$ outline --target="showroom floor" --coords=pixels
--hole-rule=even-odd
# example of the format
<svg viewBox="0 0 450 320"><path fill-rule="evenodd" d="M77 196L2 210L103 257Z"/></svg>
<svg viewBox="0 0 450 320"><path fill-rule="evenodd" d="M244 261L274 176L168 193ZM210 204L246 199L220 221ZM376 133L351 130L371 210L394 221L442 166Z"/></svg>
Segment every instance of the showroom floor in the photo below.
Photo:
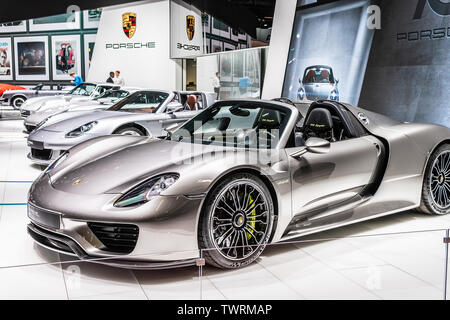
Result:
<svg viewBox="0 0 450 320"><path fill-rule="evenodd" d="M206 267L200 282L198 269L194 267L175 270L137 272L81 262L71 262L72 258L50 252L34 244L26 232L27 219L25 202L30 184L41 172L39 168L31 165L27 158L26 136L22 131L22 122L18 120L0 120L0 299L234 299L442 299L444 290L445 260L444 229L450 227L450 216L430 217L411 211L298 239L299 242L272 246L267 249L257 263L241 270L227 271ZM433 231L415 232L421 230L437 230Z"/></svg>

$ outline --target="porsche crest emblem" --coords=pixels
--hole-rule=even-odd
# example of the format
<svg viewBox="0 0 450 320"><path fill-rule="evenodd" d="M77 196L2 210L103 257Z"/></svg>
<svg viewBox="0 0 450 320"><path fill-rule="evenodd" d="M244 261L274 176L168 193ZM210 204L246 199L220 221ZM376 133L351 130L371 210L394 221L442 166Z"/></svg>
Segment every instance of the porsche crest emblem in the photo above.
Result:
<svg viewBox="0 0 450 320"><path fill-rule="evenodd" d="M189 16L186 16L186 26L187 34L189 41L192 41L194 37L195 31L195 17L191 15L187 15Z"/></svg>
<svg viewBox="0 0 450 320"><path fill-rule="evenodd" d="M128 12L129 13L125 13L122 15L123 23L123 30L126 36L131 39L135 33L136 29L136 13Z"/></svg>
<svg viewBox="0 0 450 320"><path fill-rule="evenodd" d="M82 181L83 180L79 179L73 182L74 187L75 186L78 185L82 183Z"/></svg>

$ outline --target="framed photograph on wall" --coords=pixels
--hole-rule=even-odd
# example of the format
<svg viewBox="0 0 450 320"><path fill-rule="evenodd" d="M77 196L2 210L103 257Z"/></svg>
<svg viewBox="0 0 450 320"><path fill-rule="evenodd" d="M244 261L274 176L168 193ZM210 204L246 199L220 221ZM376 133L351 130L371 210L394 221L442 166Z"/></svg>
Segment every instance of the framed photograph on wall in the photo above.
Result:
<svg viewBox="0 0 450 320"><path fill-rule="evenodd" d="M26 21L24 20L20 21L18 21L10 22L0 23L0 33L7 33L22 32L26 32L27 30Z"/></svg>
<svg viewBox="0 0 450 320"><path fill-rule="evenodd" d="M231 28L231 40L238 42L239 40L239 30L234 28Z"/></svg>
<svg viewBox="0 0 450 320"><path fill-rule="evenodd" d="M236 46L232 44L224 42L223 47L224 51L231 51L236 50Z"/></svg>
<svg viewBox="0 0 450 320"><path fill-rule="evenodd" d="M91 63L94 50L96 38L97 34L88 34L84 35L84 55L85 75L85 79L89 78L88 77L90 66Z"/></svg>
<svg viewBox="0 0 450 320"><path fill-rule="evenodd" d="M52 60L53 80L71 80L70 75L71 72L75 72L76 74L81 75L81 65L80 42L80 35L63 35L59 36L51 36L52 42Z"/></svg>
<svg viewBox="0 0 450 320"><path fill-rule="evenodd" d="M211 42L211 53L223 52L223 42L221 41L216 40L212 39Z"/></svg>
<svg viewBox="0 0 450 320"><path fill-rule="evenodd" d="M9 38L0 38L0 80L12 80L13 78L12 71L13 73L12 66L12 57L11 38L7 37Z"/></svg>
<svg viewBox="0 0 450 320"><path fill-rule="evenodd" d="M96 9L91 9L83 11L83 25L84 29L87 29L98 28L102 12L102 8L98 8Z"/></svg>
<svg viewBox="0 0 450 320"><path fill-rule="evenodd" d="M48 17L41 18L37 18L29 20L29 27L30 31L44 31L65 30L69 30L80 29L80 12L73 12L71 13L61 14Z"/></svg>
<svg viewBox="0 0 450 320"><path fill-rule="evenodd" d="M202 13L202 20L203 32L206 33L211 33L211 16L205 13Z"/></svg>
<svg viewBox="0 0 450 320"><path fill-rule="evenodd" d="M49 80L49 71L48 48L48 36L35 36L33 37L18 37L14 38L15 72L16 80Z"/></svg>
<svg viewBox="0 0 450 320"><path fill-rule="evenodd" d="M211 33L227 39L230 39L230 27L221 21L213 17L212 20Z"/></svg>

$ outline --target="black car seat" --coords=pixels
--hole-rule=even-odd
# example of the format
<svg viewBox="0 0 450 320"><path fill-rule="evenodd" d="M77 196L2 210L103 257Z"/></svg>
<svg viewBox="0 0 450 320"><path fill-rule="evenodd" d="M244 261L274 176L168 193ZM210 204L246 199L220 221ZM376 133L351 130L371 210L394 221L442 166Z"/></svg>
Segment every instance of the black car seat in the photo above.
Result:
<svg viewBox="0 0 450 320"><path fill-rule="evenodd" d="M304 127L304 138L305 142L308 138L314 137L321 138L327 140L331 142L335 141L335 138L333 128L333 120L330 111L324 108L315 108L309 113L308 117L305 122Z"/></svg>

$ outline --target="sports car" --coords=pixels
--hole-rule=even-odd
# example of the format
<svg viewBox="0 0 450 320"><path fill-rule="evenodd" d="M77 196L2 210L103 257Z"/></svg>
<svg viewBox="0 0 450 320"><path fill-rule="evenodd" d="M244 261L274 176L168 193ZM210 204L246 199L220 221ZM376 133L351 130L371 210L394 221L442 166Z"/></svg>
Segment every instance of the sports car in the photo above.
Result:
<svg viewBox="0 0 450 320"><path fill-rule="evenodd" d="M2 83L0 83L0 97L2 96L5 91L24 90L25 90L25 88L20 86L13 85Z"/></svg>
<svg viewBox="0 0 450 320"><path fill-rule="evenodd" d="M58 85L58 89L54 90L49 90L43 89L43 84L40 84L35 87L31 89L25 89L17 90L5 91L0 99L0 103L3 104L12 106L15 109L19 110L22 105L30 98L35 97L45 97L65 94L70 90L59 86Z"/></svg>
<svg viewBox="0 0 450 320"><path fill-rule="evenodd" d="M32 114L42 111L57 107L66 106L72 103L89 101L105 92L106 90L119 89L120 86L107 83L106 84L86 83L82 83L66 93L52 96L42 96L31 98L26 101L21 105L20 110L22 118L26 118Z"/></svg>
<svg viewBox="0 0 450 320"><path fill-rule="evenodd" d="M91 95L89 100L72 99L68 102L66 101L62 104L58 104L53 107L36 112L28 116L24 121L24 125L28 134L32 131L41 123L50 119L50 117L69 111L84 111L103 110L107 109L115 103L125 98L135 91L140 90L137 88L122 88L120 89L112 88L98 95Z"/></svg>
<svg viewBox="0 0 450 320"><path fill-rule="evenodd" d="M299 80L300 84L300 87L298 91L298 101L314 101L326 99L337 101L339 101L339 91L338 86L339 80L335 79L332 68L328 66L320 65L315 66L311 66L305 69L303 78Z"/></svg>
<svg viewBox="0 0 450 320"><path fill-rule="evenodd" d="M415 208L430 215L441 215L450 213L450 129L438 125L403 123L357 107L333 101L319 101L311 104L304 117L294 105L272 101L230 100L216 103L161 139L130 136L105 136L86 141L63 153L32 185L28 198L29 234L41 245L55 251L114 266L139 269L164 268L191 265L201 256L211 265L222 268L240 268L256 260L266 245L333 228Z"/></svg>
<svg viewBox="0 0 450 320"><path fill-rule="evenodd" d="M52 117L40 124L28 137L28 145L30 149L29 157L35 164L46 166L56 159L62 153L77 144L96 137L114 134L144 136L159 136L164 134L164 128L183 123L214 102L215 94L202 92L177 92L146 90L141 90L136 92L105 110L85 111L75 111L63 113Z"/></svg>

